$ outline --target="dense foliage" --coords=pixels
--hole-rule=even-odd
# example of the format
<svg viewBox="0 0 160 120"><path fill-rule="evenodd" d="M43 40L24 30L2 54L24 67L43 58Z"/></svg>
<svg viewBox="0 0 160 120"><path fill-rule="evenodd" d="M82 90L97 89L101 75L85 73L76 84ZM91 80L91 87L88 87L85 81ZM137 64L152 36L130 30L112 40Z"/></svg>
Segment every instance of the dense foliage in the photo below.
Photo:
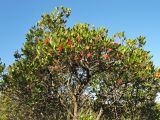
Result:
<svg viewBox="0 0 160 120"><path fill-rule="evenodd" d="M32 28L31 28L26 36L27 41L24 44L20 53L17 50L14 55L16 59L15 63L14 63L7 68L7 72L2 75L3 77L1 83L2 89L0 115L1 113L1 119L12 120L16 118L19 120L68 120L72 119L77 120L118 120L122 119L129 120L158 120L160 117L160 110L155 101L156 93L159 92L159 81L160 73L159 69L154 67L150 53L142 48L145 44L145 38L141 36L135 39L129 39L125 37L124 32L117 33L110 37L107 35L108 30L104 28L96 28L87 24L77 24L72 27L66 27L65 25L70 14L71 10L67 8L60 7L50 14L44 14L39 22ZM2 71L0 66L0 72Z"/></svg>

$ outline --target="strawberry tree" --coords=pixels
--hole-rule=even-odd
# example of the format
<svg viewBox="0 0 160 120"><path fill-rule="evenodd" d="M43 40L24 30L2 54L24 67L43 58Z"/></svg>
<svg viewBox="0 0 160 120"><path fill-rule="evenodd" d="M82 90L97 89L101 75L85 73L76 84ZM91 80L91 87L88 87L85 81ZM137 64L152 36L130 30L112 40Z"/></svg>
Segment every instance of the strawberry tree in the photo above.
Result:
<svg viewBox="0 0 160 120"><path fill-rule="evenodd" d="M40 119L44 120L55 119L69 120L88 119L98 120L103 119L116 119L114 120L123 119L143 119L147 113L148 117L146 119L153 117L157 118L157 113L151 109L154 108L156 94L159 90L159 71L154 66L149 52L144 50L143 47L145 44L145 38L141 36L135 39L129 39L125 37L124 32L117 33L110 37L108 35L108 30L102 27L96 29L95 27L88 24L77 24L72 27L66 27L65 25L70 14L71 10L67 8L60 7L50 14L44 14L41 20L32 28L31 28L26 36L26 41L20 52L16 51L14 55L16 59L15 63L8 67L8 71L3 79L3 84L2 82L3 89L2 93L8 96L11 101L15 103L14 107L10 107L12 112L3 111L5 112L9 118L28 119ZM153 112L142 112L149 105L151 107L146 109ZM120 43L116 41L121 41Z"/></svg>

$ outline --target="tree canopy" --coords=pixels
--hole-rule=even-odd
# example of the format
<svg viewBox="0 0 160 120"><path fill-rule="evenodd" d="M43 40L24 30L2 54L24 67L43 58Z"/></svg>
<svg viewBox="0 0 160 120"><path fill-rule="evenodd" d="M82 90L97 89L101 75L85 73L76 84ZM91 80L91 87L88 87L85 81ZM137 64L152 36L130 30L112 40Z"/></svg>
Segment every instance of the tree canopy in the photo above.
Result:
<svg viewBox="0 0 160 120"><path fill-rule="evenodd" d="M26 40L20 52L16 51L14 55L16 60L13 64L6 68L6 72L2 73L1 88L1 104L0 109L1 119L11 120L15 118L19 120L23 119L24 120L72 120L122 120L142 120L140 119L149 120L158 120L160 117L160 110L155 102L155 98L160 89L160 70L154 66L150 52L142 49L146 42L144 37L140 36L134 39L127 38L123 32L116 33L112 36L108 36L108 30L102 27L98 28L85 23L76 24L72 27L66 27L67 18L70 16L71 10L63 7L58 7L50 14L46 14L42 15L42 19L32 28L29 31L26 35ZM0 67L0 72L3 71L4 67Z"/></svg>

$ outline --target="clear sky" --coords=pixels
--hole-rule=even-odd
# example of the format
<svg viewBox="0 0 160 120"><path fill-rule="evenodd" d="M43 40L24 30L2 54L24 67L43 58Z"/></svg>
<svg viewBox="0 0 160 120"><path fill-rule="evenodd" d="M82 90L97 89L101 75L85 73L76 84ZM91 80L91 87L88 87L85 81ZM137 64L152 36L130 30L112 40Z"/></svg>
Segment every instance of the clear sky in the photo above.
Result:
<svg viewBox="0 0 160 120"><path fill-rule="evenodd" d="M14 62L13 54L16 49L20 49L25 41L25 35L32 26L41 18L41 14L46 13L50 13L56 6L60 6L62 5L66 7L70 7L72 9L72 13L68 21L68 25L71 26L76 23L83 22L93 24L97 27L103 26L109 29L109 35L113 34L113 33L121 31L125 31L127 37L131 38L135 38L141 35L146 37L147 43L145 49L150 51L153 56L153 61L156 66L160 66L160 24L160 0L0 0L0 59L8 65Z"/></svg>

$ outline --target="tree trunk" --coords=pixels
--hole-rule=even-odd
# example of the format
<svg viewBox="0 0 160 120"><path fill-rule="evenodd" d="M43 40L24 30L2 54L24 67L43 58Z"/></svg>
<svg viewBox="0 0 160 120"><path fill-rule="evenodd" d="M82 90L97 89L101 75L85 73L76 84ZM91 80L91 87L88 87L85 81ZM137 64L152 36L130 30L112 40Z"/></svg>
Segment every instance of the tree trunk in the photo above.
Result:
<svg viewBox="0 0 160 120"><path fill-rule="evenodd" d="M67 120L70 120L70 114L68 112L67 116Z"/></svg>
<svg viewBox="0 0 160 120"><path fill-rule="evenodd" d="M73 120L78 120L78 109L77 102L75 102L74 105L74 115Z"/></svg>
<svg viewBox="0 0 160 120"><path fill-rule="evenodd" d="M100 120L101 114L102 116L103 111L102 106L96 119L96 120Z"/></svg>

